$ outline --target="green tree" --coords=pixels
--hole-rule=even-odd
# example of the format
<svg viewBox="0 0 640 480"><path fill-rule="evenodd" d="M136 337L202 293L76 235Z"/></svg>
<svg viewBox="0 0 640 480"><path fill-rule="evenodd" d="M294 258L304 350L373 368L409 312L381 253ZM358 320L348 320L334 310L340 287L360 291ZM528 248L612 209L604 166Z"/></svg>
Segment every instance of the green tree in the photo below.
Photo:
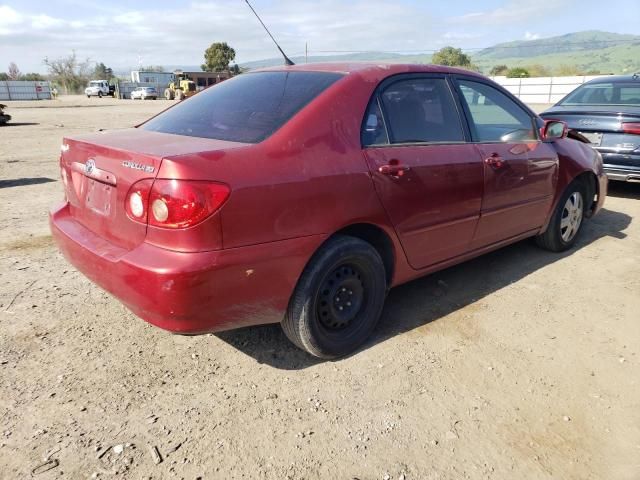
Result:
<svg viewBox="0 0 640 480"><path fill-rule="evenodd" d="M113 76L113 70L110 68L105 66L105 64L101 62L102 63L97 63L94 69L93 76L95 79L106 80L110 80Z"/></svg>
<svg viewBox="0 0 640 480"><path fill-rule="evenodd" d="M520 67L514 67L516 68L509 69L506 76L509 78L526 78L530 77L530 75L529 71L524 68Z"/></svg>
<svg viewBox="0 0 640 480"><path fill-rule="evenodd" d="M5 72L0 72L0 81L5 81L9 80L8 74Z"/></svg>
<svg viewBox="0 0 640 480"><path fill-rule="evenodd" d="M205 63L201 65L201 69L207 72L211 72L227 70L229 69L229 63L235 59L235 50L225 42L216 42L206 49L204 55Z"/></svg>
<svg viewBox="0 0 640 480"><path fill-rule="evenodd" d="M506 73L509 69L506 65L502 64L504 65L496 65L492 67L489 73L490 76L496 76L505 75Z"/></svg>
<svg viewBox="0 0 640 480"><path fill-rule="evenodd" d="M530 77L546 77L551 76L550 70L546 67L542 65L538 64L529 65L524 67L529 73Z"/></svg>
<svg viewBox="0 0 640 480"><path fill-rule="evenodd" d="M89 59L82 61L78 60L76 53L74 51L69 55L52 60L47 57L44 59L44 63L48 68L51 80L62 87L66 94L80 92L87 83L91 72Z"/></svg>
<svg viewBox="0 0 640 480"><path fill-rule="evenodd" d="M21 75L20 80L27 81L44 81L45 77L42 75L38 73L28 73Z"/></svg>
<svg viewBox="0 0 640 480"><path fill-rule="evenodd" d="M460 67L471 70L477 70L476 66L472 64L470 57L463 52L461 49L448 46L441 49L433 54L431 63L440 65Z"/></svg>
<svg viewBox="0 0 640 480"><path fill-rule="evenodd" d="M570 76L581 75L580 69L575 65L564 64L560 64L555 70L555 74L559 76Z"/></svg>

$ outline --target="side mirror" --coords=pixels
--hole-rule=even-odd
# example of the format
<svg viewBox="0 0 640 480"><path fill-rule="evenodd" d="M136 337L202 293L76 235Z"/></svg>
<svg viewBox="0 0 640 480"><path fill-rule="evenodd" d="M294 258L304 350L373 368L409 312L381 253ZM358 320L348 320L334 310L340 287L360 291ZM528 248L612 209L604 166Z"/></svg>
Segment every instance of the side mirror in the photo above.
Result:
<svg viewBox="0 0 640 480"><path fill-rule="evenodd" d="M554 120L545 120L544 126L541 129L541 134L542 140L547 141L552 141L558 139L567 137L568 129L567 125L565 122Z"/></svg>

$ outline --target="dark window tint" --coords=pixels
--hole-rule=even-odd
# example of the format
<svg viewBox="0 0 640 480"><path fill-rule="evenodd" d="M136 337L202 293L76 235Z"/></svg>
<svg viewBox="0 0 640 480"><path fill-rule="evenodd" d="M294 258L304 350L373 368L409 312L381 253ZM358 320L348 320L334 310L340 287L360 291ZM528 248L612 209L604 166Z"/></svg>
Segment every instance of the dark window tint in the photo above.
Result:
<svg viewBox="0 0 640 480"><path fill-rule="evenodd" d="M560 103L564 105L640 105L640 82L633 83L613 82L602 83L586 84L579 87L569 95Z"/></svg>
<svg viewBox="0 0 640 480"><path fill-rule="evenodd" d="M483 83L463 80L459 81L463 99L471 116L470 123L473 140L479 142L503 142L508 143L537 140L531 116L509 97L496 89Z"/></svg>
<svg viewBox="0 0 640 480"><path fill-rule="evenodd" d="M445 79L437 79L415 78L417 79L404 80L394 83L384 90L381 96L390 137L393 143L436 142L455 142L464 141L464 136L453 98Z"/></svg>
<svg viewBox="0 0 640 480"><path fill-rule="evenodd" d="M370 103L365 116L362 127L361 141L363 146L388 144L388 138L378 101L377 96L374 96Z"/></svg>
<svg viewBox="0 0 640 480"><path fill-rule="evenodd" d="M340 74L320 72L258 72L240 75L201 92L196 96L181 103L145 123L141 128L148 130L166 133L241 142L256 143L263 140L283 125L296 113L330 85L340 78Z"/></svg>

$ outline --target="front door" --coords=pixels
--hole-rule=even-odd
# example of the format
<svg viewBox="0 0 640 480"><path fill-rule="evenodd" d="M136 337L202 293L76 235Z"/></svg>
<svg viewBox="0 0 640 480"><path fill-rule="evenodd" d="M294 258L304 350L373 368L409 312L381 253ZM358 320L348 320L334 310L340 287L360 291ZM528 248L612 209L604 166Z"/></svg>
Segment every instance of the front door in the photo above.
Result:
<svg viewBox="0 0 640 480"><path fill-rule="evenodd" d="M483 183L483 165L475 146L465 141L461 120L448 83L444 76L416 75L403 76L382 85L369 107L363 127L364 154L369 166L377 193L398 235L411 266L417 269L426 267L463 254L469 249L480 211Z"/></svg>
<svg viewBox="0 0 640 480"><path fill-rule="evenodd" d="M539 140L534 118L511 98L490 85L478 81L459 79L457 83L469 123L471 134L484 163L484 192L480 219L473 243L475 249L542 227L551 206L558 168L558 158L554 149Z"/></svg>

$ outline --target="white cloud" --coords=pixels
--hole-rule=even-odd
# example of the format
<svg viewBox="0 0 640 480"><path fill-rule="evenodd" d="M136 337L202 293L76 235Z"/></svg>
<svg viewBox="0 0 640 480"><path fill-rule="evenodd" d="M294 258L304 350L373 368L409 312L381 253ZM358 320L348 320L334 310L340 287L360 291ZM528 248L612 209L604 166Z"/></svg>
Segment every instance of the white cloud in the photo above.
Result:
<svg viewBox="0 0 640 480"><path fill-rule="evenodd" d="M526 33L525 31L524 39L527 40L536 40L540 38L540 35L538 34L532 33L528 31Z"/></svg>
<svg viewBox="0 0 640 480"><path fill-rule="evenodd" d="M517 24L531 18L539 18L541 14L547 15L552 12L563 7L572 1L570 0L556 0L547 4L543 7L537 2L529 0L513 0L493 10L488 11L471 13L449 19L451 23L464 24L473 24L483 26L491 26L500 25Z"/></svg>
<svg viewBox="0 0 640 480"><path fill-rule="evenodd" d="M235 48L238 62L278 56L277 50L245 3L237 0L220 0L213 2L195 2L187 5L179 4L170 9L164 8L161 15L148 15L146 8L132 3L130 9L116 13L100 12L92 17L75 18L71 20L31 14L21 6L18 11L8 7L0 7L0 69L11 60L19 61L21 70L42 70L42 57L55 58L69 53L73 48L81 58L87 57L118 68L137 65L139 56L144 64L201 64L205 48L214 41L226 41ZM335 50L428 50L434 46L442 30L423 7L385 0L359 0L352 2L337 0L319 0L311 4L294 0L282 0L258 11L286 52L291 56L303 54L307 41L311 52Z"/></svg>

